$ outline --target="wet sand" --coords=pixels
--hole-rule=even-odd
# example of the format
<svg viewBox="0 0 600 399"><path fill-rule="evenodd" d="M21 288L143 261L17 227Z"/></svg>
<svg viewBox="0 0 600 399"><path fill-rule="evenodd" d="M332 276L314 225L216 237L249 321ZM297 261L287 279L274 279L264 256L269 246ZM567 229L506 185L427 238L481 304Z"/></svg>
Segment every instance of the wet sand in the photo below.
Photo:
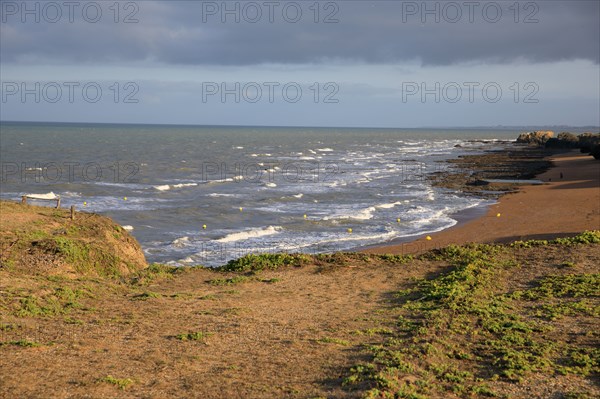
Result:
<svg viewBox="0 0 600 399"><path fill-rule="evenodd" d="M490 206L484 216L465 222L459 222L456 226L430 235L431 241L424 236L413 241L380 246L362 250L368 253L388 253L392 254L417 253L430 249L455 244L462 244L470 242L488 243L493 242L508 242L516 240L545 239L574 235L583 231L600 229L600 163L592 157L574 151L549 158L555 166L536 177L546 183L544 185L525 185L515 193L510 193L501 197L498 203Z"/></svg>

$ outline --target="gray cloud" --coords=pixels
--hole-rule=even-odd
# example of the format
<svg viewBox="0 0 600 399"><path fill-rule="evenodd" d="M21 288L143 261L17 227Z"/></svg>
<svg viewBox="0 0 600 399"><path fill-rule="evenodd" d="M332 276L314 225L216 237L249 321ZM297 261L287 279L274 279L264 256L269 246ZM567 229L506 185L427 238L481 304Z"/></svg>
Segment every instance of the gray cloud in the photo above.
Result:
<svg viewBox="0 0 600 399"><path fill-rule="evenodd" d="M203 15L203 10L212 5L200 1L168 2L136 1L139 11L133 16L139 23L114 23L112 11L107 8L114 2L101 2L103 17L98 23L86 23L76 11L76 22L70 24L65 15L58 23L39 22L22 23L18 15L8 15L5 0L2 0L3 21L0 26L0 54L2 62L33 63L47 62L66 63L116 63L151 60L167 64L212 65L253 65L267 63L302 64L340 60L344 62L387 63L416 60L428 65L448 65L463 62L487 62L508 63L521 59L532 62L584 59L599 63L600 10L598 1L551 1L521 2L517 23L512 2L480 2L474 9L473 22L469 21L468 9L463 1L456 2L463 14L457 23L451 23L455 9L447 6L448 2L426 2L429 8L439 7L441 19L437 24L434 15L428 14L424 24L420 15L406 15L403 11L413 11L412 5L421 9L423 2L380 1L347 1L321 2L319 23L314 23L314 11L308 8L315 2L297 2L304 12L298 23L287 23L281 12L286 3L280 3L275 9L273 24L268 19L263 0L257 1L263 12L263 17L256 23L245 22L242 14L240 23L233 22L233 15L227 15L228 23L221 23L220 15ZM323 18L337 8L336 23L323 23ZM502 5L502 17L493 24L495 5ZM532 13L536 23L523 23L524 18ZM133 10L121 10L120 19ZM487 16L483 14L483 7L490 3ZM235 7L236 2L228 2L228 7ZM239 2L241 9L249 2ZM223 3L219 1L214 3L219 8ZM288 17L295 16L291 8Z"/></svg>

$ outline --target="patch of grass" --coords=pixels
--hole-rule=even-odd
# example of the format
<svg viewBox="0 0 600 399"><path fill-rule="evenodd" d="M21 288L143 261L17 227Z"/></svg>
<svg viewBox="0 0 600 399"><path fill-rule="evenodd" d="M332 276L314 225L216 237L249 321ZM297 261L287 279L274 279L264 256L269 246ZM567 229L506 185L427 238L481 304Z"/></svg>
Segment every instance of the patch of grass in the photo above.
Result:
<svg viewBox="0 0 600 399"><path fill-rule="evenodd" d="M20 299L20 307L16 312L17 315L22 317L31 316L39 316L46 317L69 313L73 309L81 308L82 306L78 301L81 297L90 296L90 294L80 289L73 290L67 287L58 287L51 293L40 297L33 295L28 295Z"/></svg>
<svg viewBox="0 0 600 399"><path fill-rule="evenodd" d="M181 334L176 335L176 339L183 341L199 341L204 342L206 338L214 334L210 332L203 332L199 331L197 332L192 332Z"/></svg>
<svg viewBox="0 0 600 399"><path fill-rule="evenodd" d="M134 382L133 380L128 378L122 379L115 378L111 375L107 375L107 376L100 379L99 378L99 382L106 382L111 384L117 387L122 390L124 390Z"/></svg>
<svg viewBox="0 0 600 399"><path fill-rule="evenodd" d="M72 239L62 237L58 237L53 239L57 246L58 253L63 254L68 262L75 265L80 264L86 264L89 260L89 247L83 243L76 241Z"/></svg>
<svg viewBox="0 0 600 399"><path fill-rule="evenodd" d="M22 347L38 347L42 345L40 343L23 339L19 340L15 340L11 341L0 342L0 346L10 345Z"/></svg>
<svg viewBox="0 0 600 399"><path fill-rule="evenodd" d="M61 236L58 237L54 236L31 243L35 246L48 253L58 255L64 259L64 261L72 266L76 272L83 274L96 274L103 277L120 277L119 265L122 260L113 253L103 249L99 246L90 244L79 238L73 238Z"/></svg>
<svg viewBox="0 0 600 399"><path fill-rule="evenodd" d="M189 293L174 293L176 294L171 294L169 297L173 299L179 300L182 299L189 299L193 297L193 294Z"/></svg>
<svg viewBox="0 0 600 399"><path fill-rule="evenodd" d="M559 238L550 241L546 240L538 240L516 241L510 244L511 247L522 248L530 248L540 246L544 246L549 245L556 244L564 246L572 246L580 244L593 244L600 243L600 230L595 230L591 231L586 231L574 237Z"/></svg>
<svg viewBox="0 0 600 399"><path fill-rule="evenodd" d="M147 285L153 282L165 279L171 279L175 274L179 272L179 268L172 266L165 265L161 264L151 264L146 268L136 273L131 280L132 284L143 285Z"/></svg>
<svg viewBox="0 0 600 399"><path fill-rule="evenodd" d="M49 237L49 233L45 231L41 230L33 230L31 231L25 232L18 234L20 240L21 240L29 242L37 241L45 239Z"/></svg>
<svg viewBox="0 0 600 399"><path fill-rule="evenodd" d="M277 283L283 281L279 278L273 278L269 279L262 279L261 282L266 283L272 284Z"/></svg>
<svg viewBox="0 0 600 399"><path fill-rule="evenodd" d="M480 244L454 246L433 250L418 257L423 260L434 260L450 264L443 274L413 281L412 287L395 293L394 306L388 310L398 318L394 329L383 327L387 332L382 343L365 347L371 355L370 361L352 367L344 381L344 385L359 385L367 390L364 397L371 398L388 397L393 398L456 395L463 397L474 395L491 397L497 395L485 382L501 378L515 383L533 373L541 373L550 376L557 373L586 376L598 369L600 351L590 346L583 346L571 341L557 341L546 335L553 329L533 316L538 313L598 315L597 299L600 295L600 274L572 274L546 277L536 282L533 288L507 294L505 284L518 266L512 248L529 248L548 245L559 246L594 245L600 242L600 232L586 232L578 236L550 241L515 242L512 246ZM407 375L426 383L420 385L404 382ZM476 376L475 372L482 369L491 371ZM371 329L358 332L365 335Z"/></svg>
<svg viewBox="0 0 600 399"><path fill-rule="evenodd" d="M0 331L11 331L15 330L20 327L19 326L15 324L9 323L0 323Z"/></svg>
<svg viewBox="0 0 600 399"><path fill-rule="evenodd" d="M566 261L568 262L563 262L561 265L561 267L566 268L573 268L577 266L578 265L574 262Z"/></svg>
<svg viewBox="0 0 600 399"><path fill-rule="evenodd" d="M349 341L336 338L328 337L324 337L316 340L316 342L321 343L329 343L336 344L342 346L349 346L350 342Z"/></svg>
<svg viewBox="0 0 600 399"><path fill-rule="evenodd" d="M144 301L151 298L160 298L162 295L158 293L150 291L145 291L145 292L138 294L135 295L130 299L135 301L138 300Z"/></svg>
<svg viewBox="0 0 600 399"><path fill-rule="evenodd" d="M251 279L245 276L234 276L236 277L227 278L213 279L208 281L209 284L217 286L227 286L239 284L247 282Z"/></svg>
<svg viewBox="0 0 600 399"><path fill-rule="evenodd" d="M72 317L66 317L65 316L64 321L66 324L77 325L81 325L85 324L83 320L71 318Z"/></svg>
<svg viewBox="0 0 600 399"><path fill-rule="evenodd" d="M290 266L299 267L311 261L311 257L309 255L297 254L262 254L256 255L252 253L241 258L229 261L226 265L217 268L214 270L233 272L255 272L263 270L275 270L281 267L286 267Z"/></svg>
<svg viewBox="0 0 600 399"><path fill-rule="evenodd" d="M553 298L572 297L576 298L581 297L600 297L600 274L568 274L570 275L553 276L549 276L539 281L538 286L534 288L524 291L519 291L513 294L513 298L519 297L523 299L534 300Z"/></svg>

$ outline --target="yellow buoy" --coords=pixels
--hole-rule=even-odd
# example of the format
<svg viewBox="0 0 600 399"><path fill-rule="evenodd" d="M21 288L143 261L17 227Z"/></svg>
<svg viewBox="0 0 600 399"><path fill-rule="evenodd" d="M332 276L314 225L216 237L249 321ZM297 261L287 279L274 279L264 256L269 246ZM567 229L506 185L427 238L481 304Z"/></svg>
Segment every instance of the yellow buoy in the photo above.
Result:
<svg viewBox="0 0 600 399"><path fill-rule="evenodd" d="M87 206L87 202L84 201L83 204L85 206Z"/></svg>
<svg viewBox="0 0 600 399"><path fill-rule="evenodd" d="M305 213L303 216L304 219L307 219L307 215Z"/></svg>
<svg viewBox="0 0 600 399"><path fill-rule="evenodd" d="M349 234L352 234L353 231L352 228L348 228L348 230L347 230Z"/></svg>
<svg viewBox="0 0 600 399"><path fill-rule="evenodd" d="M432 239L432 237L430 236L426 236L426 240L431 241Z"/></svg>
<svg viewBox="0 0 600 399"><path fill-rule="evenodd" d="M127 197L122 198L126 201L127 199Z"/></svg>
<svg viewBox="0 0 600 399"><path fill-rule="evenodd" d="M497 213L496 217L499 217L497 218L501 217L501 213Z"/></svg>
<svg viewBox="0 0 600 399"><path fill-rule="evenodd" d="M243 210L242 206L241 208L240 206L239 211L242 212Z"/></svg>
<svg viewBox="0 0 600 399"><path fill-rule="evenodd" d="M207 225L205 223L202 227L203 229L207 229Z"/></svg>
<svg viewBox="0 0 600 399"><path fill-rule="evenodd" d="M396 221L399 223L401 222L401 219L399 218L398 217Z"/></svg>

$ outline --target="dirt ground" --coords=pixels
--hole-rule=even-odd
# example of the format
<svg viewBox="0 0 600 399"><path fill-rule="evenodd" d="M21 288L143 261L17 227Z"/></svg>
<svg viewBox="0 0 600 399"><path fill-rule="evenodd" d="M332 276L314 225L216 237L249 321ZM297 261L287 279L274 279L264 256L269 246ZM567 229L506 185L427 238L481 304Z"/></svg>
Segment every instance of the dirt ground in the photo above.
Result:
<svg viewBox="0 0 600 399"><path fill-rule="evenodd" d="M453 269L447 262L428 259L403 261L359 254L316 259L303 266L250 274L226 273L203 269L158 270L130 279L44 277L0 270L0 343L0 397L11 398L359 398L374 386L369 383L352 386L344 383L353 366L371 361L372 353L366 348L383 344L395 336L397 326L394 293L413 287L415 279L436 277ZM559 273L599 273L600 244L590 246L512 249L510 253L524 267L497 285L507 292L533 285L543 276ZM571 392L583 392L593 396L569 396L585 398L599 395L597 373L585 378L577 375L559 376L534 373L521 383L491 379L490 383L500 397L538 398L560 398ZM595 347L598 343L599 319L580 316L559 319L559 329L544 338ZM434 391L428 397L479 397ZM599 307L597 292L592 306Z"/></svg>
<svg viewBox="0 0 600 399"><path fill-rule="evenodd" d="M358 397L341 388L342 377L361 354L359 343L377 342L381 337L349 334L372 327L369 320L385 300L385 295L401 286L412 276L435 270L435 266L406 269L390 266L323 267L313 265L279 272L265 272L250 281L229 286L218 286L207 282L220 276L209 270L192 270L142 286L131 286L99 280L50 280L43 277L15 276L1 271L2 310L0 318L5 328L1 342L23 339L42 344L32 348L2 346L0 391L5 398L26 397L145 397L254 398L309 397ZM22 298L32 294L40 298L59 287L84 291L77 305L64 314L21 317L14 314ZM126 390L118 391L111 384L97 382L108 375L134 381ZM207 337L197 341L181 341L176 335L202 331ZM321 338L351 339L351 345L319 342Z"/></svg>

